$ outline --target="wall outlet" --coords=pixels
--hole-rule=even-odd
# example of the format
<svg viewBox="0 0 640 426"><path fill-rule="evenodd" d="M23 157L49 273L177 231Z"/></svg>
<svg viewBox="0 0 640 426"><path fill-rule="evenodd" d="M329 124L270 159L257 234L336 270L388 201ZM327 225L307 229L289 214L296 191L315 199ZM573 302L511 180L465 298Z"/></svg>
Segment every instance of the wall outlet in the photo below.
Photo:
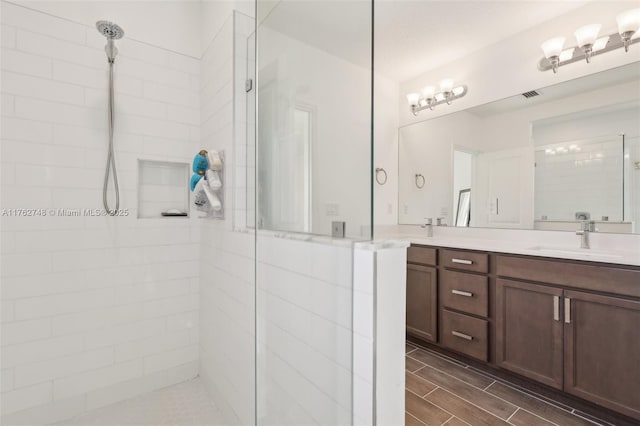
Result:
<svg viewBox="0 0 640 426"><path fill-rule="evenodd" d="M332 224L332 237L335 238L345 238L346 222L340 221L339 221L333 221Z"/></svg>

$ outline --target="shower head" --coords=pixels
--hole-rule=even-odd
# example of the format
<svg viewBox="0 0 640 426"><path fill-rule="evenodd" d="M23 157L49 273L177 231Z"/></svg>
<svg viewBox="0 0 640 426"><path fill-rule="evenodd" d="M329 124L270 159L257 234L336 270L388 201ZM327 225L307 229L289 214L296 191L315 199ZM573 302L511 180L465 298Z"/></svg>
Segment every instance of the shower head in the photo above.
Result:
<svg viewBox="0 0 640 426"><path fill-rule="evenodd" d="M122 28L113 22L101 20L103 21L97 21L96 26L97 30L109 40L114 40L122 38L124 36L124 32Z"/></svg>
<svg viewBox="0 0 640 426"><path fill-rule="evenodd" d="M109 63L114 63L118 50L115 45L114 40L120 39L124 36L124 32L122 28L116 24L109 21L99 21L95 24L98 31L107 38L107 45L105 46L105 50Z"/></svg>

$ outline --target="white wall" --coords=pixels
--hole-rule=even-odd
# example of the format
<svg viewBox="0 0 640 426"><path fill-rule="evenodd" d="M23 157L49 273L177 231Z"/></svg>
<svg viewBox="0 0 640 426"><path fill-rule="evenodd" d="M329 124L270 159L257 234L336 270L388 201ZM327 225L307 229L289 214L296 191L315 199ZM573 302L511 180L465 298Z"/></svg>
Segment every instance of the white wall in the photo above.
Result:
<svg viewBox="0 0 640 426"><path fill-rule="evenodd" d="M57 421L112 402L197 376L198 340L199 234L195 219L136 219L138 158L190 162L199 144L198 94L200 69L197 59L131 40L120 45L116 66L116 151L121 193L121 207L131 211L128 217L2 217L2 423L35 425ZM2 2L2 207L49 209L102 208L102 184L106 155L107 70L102 38L91 23L85 25Z"/></svg>
<svg viewBox="0 0 640 426"><path fill-rule="evenodd" d="M426 218L432 218L435 224L437 217L443 217L446 224L452 225L454 214L452 210L453 176L453 152L456 147L469 151L476 149L479 118L467 111L405 127L400 129L399 168L399 224L424 224ZM422 174L425 179L424 187L420 189L416 185L416 174Z"/></svg>
<svg viewBox="0 0 640 426"><path fill-rule="evenodd" d="M384 168L387 175L387 184L381 185L374 181L374 225L385 225L396 224L398 220L398 114L395 101L398 95L398 84L378 74L374 80L375 85L374 90L374 178L375 176L375 168Z"/></svg>
<svg viewBox="0 0 640 426"><path fill-rule="evenodd" d="M116 23L124 29L126 38L122 41L124 47L129 39L139 41L196 58L200 58L202 50L201 39L201 27L199 23L201 12L201 2L197 0L185 0L157 1L149 0L127 1L96 0L86 1L33 0L16 0L15 3L56 16L94 27L97 20L108 20ZM55 32L51 34L56 37Z"/></svg>
<svg viewBox="0 0 640 426"><path fill-rule="evenodd" d="M266 98L267 91L274 93L272 105L260 104L265 111L272 110L274 135L260 134L264 144L278 144L280 139L293 132L292 126L287 127L287 118L296 104L313 109L312 174L312 233L330 235L332 221L345 221L348 236L362 236L362 226L369 230L371 203L371 180L370 169L371 157L370 70L362 68L265 26L260 31L260 89L265 91L262 99ZM278 188L272 188L274 205L280 204L275 196L287 196L278 192ZM333 205L337 211L334 215L328 211ZM262 193L267 194L268 188L264 188Z"/></svg>

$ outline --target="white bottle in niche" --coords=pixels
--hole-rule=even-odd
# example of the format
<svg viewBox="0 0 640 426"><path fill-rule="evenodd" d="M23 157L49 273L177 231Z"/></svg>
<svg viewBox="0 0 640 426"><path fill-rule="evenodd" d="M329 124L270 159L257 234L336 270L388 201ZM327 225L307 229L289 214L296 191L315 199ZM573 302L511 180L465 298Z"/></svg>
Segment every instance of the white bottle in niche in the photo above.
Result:
<svg viewBox="0 0 640 426"><path fill-rule="evenodd" d="M219 176L218 172L210 170L207 170L205 175L206 177L207 182L209 186L212 190L217 191L222 187L222 183Z"/></svg>

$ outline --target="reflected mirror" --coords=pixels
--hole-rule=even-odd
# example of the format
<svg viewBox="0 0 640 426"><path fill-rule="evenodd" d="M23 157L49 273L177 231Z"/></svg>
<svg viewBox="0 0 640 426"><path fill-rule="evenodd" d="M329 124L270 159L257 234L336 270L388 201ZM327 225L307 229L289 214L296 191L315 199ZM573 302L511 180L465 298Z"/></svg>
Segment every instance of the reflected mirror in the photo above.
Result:
<svg viewBox="0 0 640 426"><path fill-rule="evenodd" d="M426 218L443 218L443 222L456 226L576 231L581 220L594 220L597 232L640 233L640 62L629 64L476 107L401 127L399 131L399 224L424 224ZM425 185L419 188L414 179L417 174L424 176Z"/></svg>

